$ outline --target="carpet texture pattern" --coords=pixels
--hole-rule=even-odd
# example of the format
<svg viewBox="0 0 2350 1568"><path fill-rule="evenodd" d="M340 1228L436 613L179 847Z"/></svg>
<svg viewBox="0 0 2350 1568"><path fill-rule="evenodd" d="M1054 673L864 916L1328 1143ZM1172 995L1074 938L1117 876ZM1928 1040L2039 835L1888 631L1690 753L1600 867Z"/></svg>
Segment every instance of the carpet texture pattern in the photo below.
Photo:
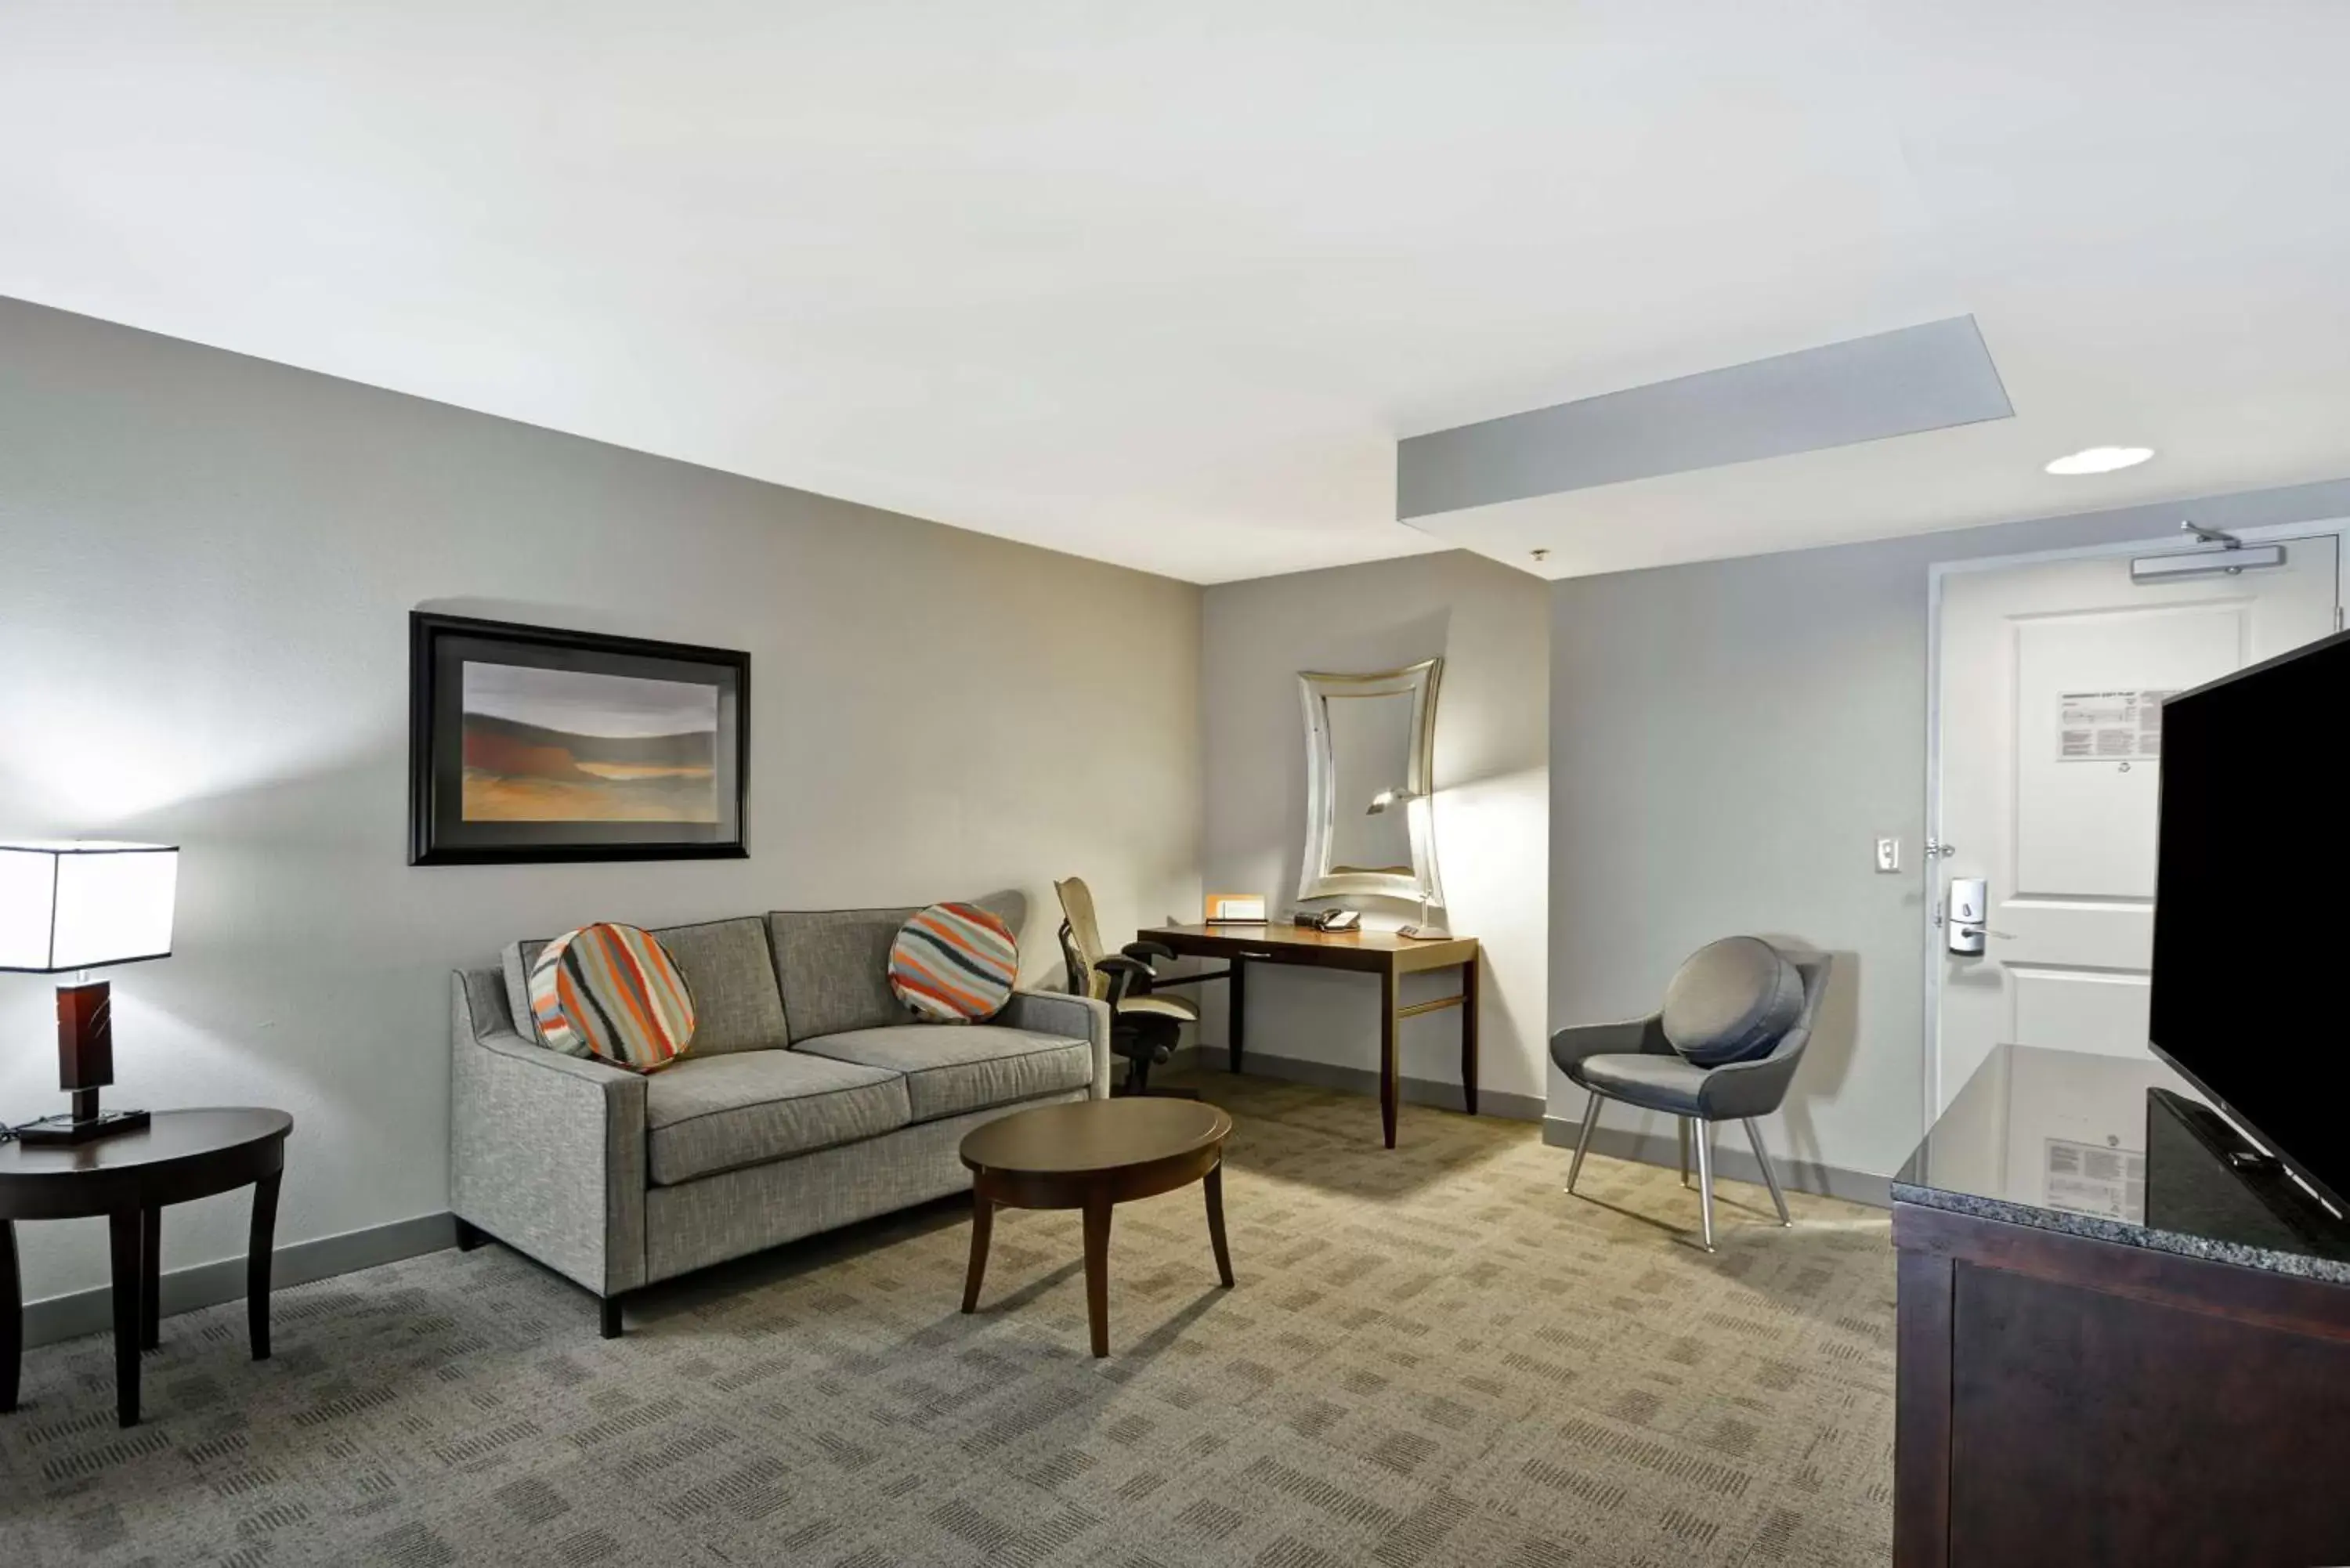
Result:
<svg viewBox="0 0 2350 1568"><path fill-rule="evenodd" d="M1881 1563L1889 1559L1894 1266L1883 1213L1794 1193L1794 1230L1777 1229L1761 1190L1724 1183L1719 1254L1691 1245L1697 1202L1673 1172L1593 1158L1579 1197L1562 1194L1567 1160L1529 1125L1407 1107L1398 1150L1382 1150L1369 1102L1315 1088L1214 1076L1196 1081L1235 1117L1224 1189L1238 1289L1218 1289L1197 1187L1117 1210L1112 1241L1111 1358L1087 1356L1076 1214L1003 1211L979 1314L958 1314L969 1220L951 1203L791 1248L646 1295L620 1342L601 1341L586 1295L503 1247L443 1252L280 1293L272 1363L246 1360L241 1304L172 1317L145 1365L146 1425L114 1428L109 1345L95 1337L28 1353L21 1409L0 1418L0 1509L11 1563L754 1564L1280 1568Z"/></svg>

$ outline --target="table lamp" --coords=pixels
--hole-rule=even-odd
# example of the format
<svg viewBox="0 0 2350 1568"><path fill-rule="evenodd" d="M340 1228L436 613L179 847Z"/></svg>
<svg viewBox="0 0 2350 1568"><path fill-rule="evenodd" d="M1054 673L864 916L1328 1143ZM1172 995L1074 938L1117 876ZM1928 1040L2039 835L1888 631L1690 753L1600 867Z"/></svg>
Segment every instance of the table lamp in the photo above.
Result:
<svg viewBox="0 0 2350 1568"><path fill-rule="evenodd" d="M113 1081L109 983L88 978L92 968L170 956L178 857L177 846L97 841L0 844L0 971L77 975L57 988L60 1085L71 1097L71 1110L17 1129L26 1145L76 1145L148 1126L147 1111L101 1111L100 1089Z"/></svg>
<svg viewBox="0 0 2350 1568"><path fill-rule="evenodd" d="M1431 940L1450 939L1449 929L1431 924L1430 912L1434 890L1423 877L1419 887L1420 918L1418 925L1408 925L1399 929L1399 934L1407 938ZM1430 794L1399 787L1380 790L1371 799L1365 815L1378 815L1396 806L1430 799Z"/></svg>

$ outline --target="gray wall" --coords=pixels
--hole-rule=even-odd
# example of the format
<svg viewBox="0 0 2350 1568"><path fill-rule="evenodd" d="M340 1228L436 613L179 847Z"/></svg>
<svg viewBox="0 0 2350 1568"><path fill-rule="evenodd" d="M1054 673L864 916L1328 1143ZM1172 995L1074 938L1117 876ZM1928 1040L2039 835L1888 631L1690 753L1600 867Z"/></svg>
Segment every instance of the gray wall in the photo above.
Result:
<svg viewBox="0 0 2350 1568"><path fill-rule="evenodd" d="M117 1105L276 1104L297 1118L278 1238L292 1244L445 1210L445 971L492 958L502 941L604 917L650 924L777 907L915 902L1013 888L1027 895L1023 958L1032 976L1057 967L1051 878L1084 872L1114 925L1198 905L1197 588L628 452L10 301L0 305L0 836L85 835L167 839L184 846L176 955L116 973ZM413 869L405 865L406 614L419 606L745 649L755 658L749 861ZM0 1116L16 1122L57 1107L49 980L0 974ZM78 1221L21 1226L27 1295L37 1300L103 1282L104 1226ZM242 1196L172 1210L164 1231L167 1270L242 1253Z"/></svg>
<svg viewBox="0 0 2350 1568"><path fill-rule="evenodd" d="M1825 1025L1770 1136L1776 1151L1846 1170L1889 1174L1922 1132L1924 913L1931 876L1924 857L1929 565L2124 540L2175 539L2179 520L2237 528L2350 516L2350 481L2199 501L1564 581L1553 586L1549 1013L1553 1027L1648 1012L1682 957L1714 938L1745 930L1838 953L1841 966ZM1905 874L1875 874L1870 845L1881 834L1904 840ZM1553 1116L1579 1122L1584 1099L1551 1070ZM1619 1108L1607 1113L1602 1129L1639 1125Z"/></svg>
<svg viewBox="0 0 2350 1568"><path fill-rule="evenodd" d="M1444 656L1435 739L1434 836L1451 929L1480 938L1485 949L1481 1086L1495 1096L1495 1107L1534 1112L1544 1096L1546 808L1546 586L1535 578L1463 551L1210 587L1205 592L1202 651L1205 884L1211 892L1263 892L1278 910L1295 902L1305 836L1305 763L1299 670L1375 671ZM1378 1068L1378 991L1365 976L1259 966L1251 978L1250 1054L1361 1071ZM1404 1075L1450 1085L1459 1083L1458 1013L1444 1010L1406 1022L1399 1049ZM1417 903L1361 899L1369 919L1390 927L1418 918ZM1406 1001L1449 994L1455 983L1450 972L1406 980ZM1223 1041L1222 1000L1208 1007L1209 1040Z"/></svg>

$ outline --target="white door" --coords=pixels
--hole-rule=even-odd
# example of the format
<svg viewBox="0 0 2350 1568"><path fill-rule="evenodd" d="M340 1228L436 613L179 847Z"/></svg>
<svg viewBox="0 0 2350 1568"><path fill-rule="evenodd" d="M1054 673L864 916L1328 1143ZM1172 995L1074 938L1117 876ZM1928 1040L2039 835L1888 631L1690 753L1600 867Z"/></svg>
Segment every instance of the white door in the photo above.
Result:
<svg viewBox="0 0 2350 1568"><path fill-rule="evenodd" d="M2129 1055L2146 1055L2158 800L2160 698L2330 634L2337 619L2337 539L2326 535L2286 542L2282 566L2137 586L2126 555L1944 574L1941 581L1936 841L1948 847L1926 862L1942 909L1954 878L1984 878L1987 939L1978 958L1950 954L1948 921L1937 928L1938 1010L1929 1091L1944 1108L1995 1044L2004 1042Z"/></svg>

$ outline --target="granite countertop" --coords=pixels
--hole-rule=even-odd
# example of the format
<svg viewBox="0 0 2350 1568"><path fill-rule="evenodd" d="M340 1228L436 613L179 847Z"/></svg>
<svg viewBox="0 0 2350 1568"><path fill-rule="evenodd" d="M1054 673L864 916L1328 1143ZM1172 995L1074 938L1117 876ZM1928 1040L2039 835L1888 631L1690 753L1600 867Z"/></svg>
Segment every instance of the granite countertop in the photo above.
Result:
<svg viewBox="0 0 2350 1568"><path fill-rule="evenodd" d="M2002 1044L1977 1070L1892 1180L1895 1200L2279 1273L2350 1285L2350 1226L2271 1162L2241 1158L2251 1147L2178 1076L2151 1056L2127 1057Z"/></svg>

